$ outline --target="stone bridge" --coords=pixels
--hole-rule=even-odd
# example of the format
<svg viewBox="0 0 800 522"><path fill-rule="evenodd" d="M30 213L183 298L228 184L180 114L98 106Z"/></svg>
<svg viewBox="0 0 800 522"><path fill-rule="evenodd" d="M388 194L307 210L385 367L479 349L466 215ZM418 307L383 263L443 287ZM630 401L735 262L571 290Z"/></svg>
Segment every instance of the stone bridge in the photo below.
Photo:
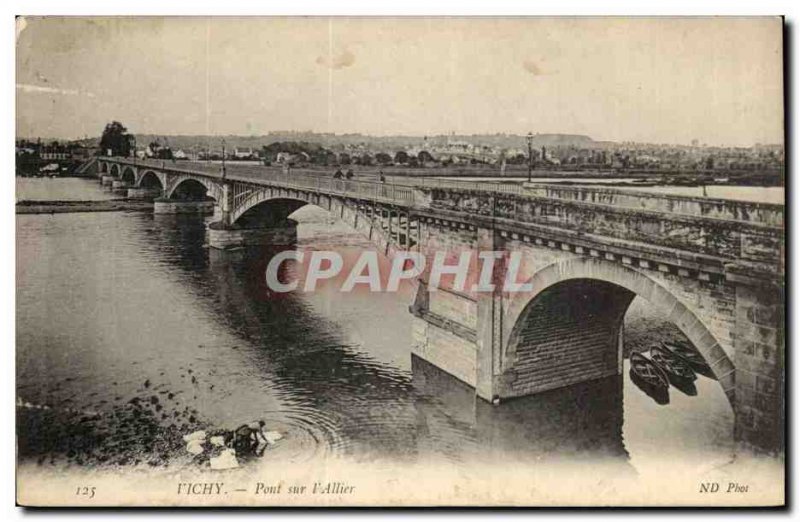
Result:
<svg viewBox="0 0 800 522"><path fill-rule="evenodd" d="M264 166L102 158L97 167L103 183L127 192L128 197L155 197L154 212L214 212L216 219L207 226L210 247L225 248L290 240L295 230L289 215L307 203L325 208L372 240L389 257L404 249L422 253L506 251L523 253L517 281L530 284L524 292L504 293L499 284L494 292L456 291L444 284L431 289L427 271L418 278L416 296L409 308L413 316L413 353L475 388L478 397L495 402L622 373L623 316L637 295L680 329L707 361L730 401L735 417L735 437L743 446L774 452L782 451L784 426L784 206L596 188L457 181L419 178L401 183L333 179L329 174L299 169L288 171ZM506 269L503 260L496 265L495 278Z"/></svg>

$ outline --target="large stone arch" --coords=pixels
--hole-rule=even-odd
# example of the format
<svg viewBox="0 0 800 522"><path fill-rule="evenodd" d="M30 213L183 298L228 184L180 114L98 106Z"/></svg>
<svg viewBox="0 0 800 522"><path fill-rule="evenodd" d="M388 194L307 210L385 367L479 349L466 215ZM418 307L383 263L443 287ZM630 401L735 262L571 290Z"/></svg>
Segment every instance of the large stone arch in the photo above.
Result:
<svg viewBox="0 0 800 522"><path fill-rule="evenodd" d="M98 162L98 171L100 174L104 174L108 172L108 163L103 161Z"/></svg>
<svg viewBox="0 0 800 522"><path fill-rule="evenodd" d="M619 327L629 304L636 295L645 299L667 319L671 320L691 342L712 368L728 398L733 404L735 383L735 368L731 360L716 338L694 312L664 287L645 274L631 268L598 259L580 257L556 262L540 270L527 282L531 284L530 291L513 294L506 307L503 323L501 370L503 374L514 373L520 337L526 323L536 319L530 316L540 299L546 296L555 289L564 288L564 285L580 285L595 281L599 285L611 285L619 291L603 305L608 307L608 317L619 322L614 327Z"/></svg>
<svg viewBox="0 0 800 522"><path fill-rule="evenodd" d="M119 177L120 173L120 167L118 164L114 163L110 166L109 173L111 176L116 178Z"/></svg>

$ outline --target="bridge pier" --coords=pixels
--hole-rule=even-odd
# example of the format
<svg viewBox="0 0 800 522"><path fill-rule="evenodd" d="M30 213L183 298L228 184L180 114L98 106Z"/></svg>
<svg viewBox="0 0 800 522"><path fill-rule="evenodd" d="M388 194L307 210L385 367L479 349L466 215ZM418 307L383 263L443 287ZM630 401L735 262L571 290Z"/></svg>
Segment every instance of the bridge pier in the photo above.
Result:
<svg viewBox="0 0 800 522"><path fill-rule="evenodd" d="M221 221L210 222L207 227L207 240L210 247L223 250L234 249L243 247L289 245L295 244L297 239L297 222L288 218L283 222L268 226L247 228L235 226L227 226Z"/></svg>
<svg viewBox="0 0 800 522"><path fill-rule="evenodd" d="M736 312L734 368L729 369L735 376L734 412L735 416L735 438L739 445L749 450L773 453L782 451L784 444L783 436L785 423L784 382L784 291L782 287L769 288L764 286L762 281L759 286L741 284L736 287Z"/></svg>
<svg viewBox="0 0 800 522"><path fill-rule="evenodd" d="M476 310L477 315L476 332L476 392L479 397L490 402L500 398L500 390L496 384L494 356L496 348L497 334L495 326L496 321L500 320L499 315L502 311L502 295L500 291L505 265L497 261L492 279L495 285L495 292L480 292L477 297ZM500 236L492 229L481 228L477 230L477 251L497 251L503 247Z"/></svg>
<svg viewBox="0 0 800 522"><path fill-rule="evenodd" d="M483 292L475 294L467 294L439 288L431 289L424 274L419 282L415 303L411 306L413 330L412 354L435 366L474 388L477 395L487 401L491 401L498 396L494 375L495 321L501 296L496 285L497 293ZM433 233L429 230L427 239L438 248L446 250L460 248L465 244L475 245L478 251L499 250L499 239L493 229L474 229L448 231L440 236L438 231ZM495 282L503 269L502 263L496 263L493 278Z"/></svg>
<svg viewBox="0 0 800 522"><path fill-rule="evenodd" d="M159 198L163 190L156 188L131 187L127 189L127 193L126 197L129 199L150 199Z"/></svg>
<svg viewBox="0 0 800 522"><path fill-rule="evenodd" d="M112 186L111 184L112 190L118 191L116 190L121 190L128 191L126 190L132 186L129 182L121 180L112 180Z"/></svg>
<svg viewBox="0 0 800 522"><path fill-rule="evenodd" d="M208 214L213 212L214 200L176 200L164 198L158 198L154 200L154 214Z"/></svg>
<svg viewBox="0 0 800 522"><path fill-rule="evenodd" d="M113 176L109 175L102 175L100 179L102 187L103 186L112 186L112 184L115 179Z"/></svg>

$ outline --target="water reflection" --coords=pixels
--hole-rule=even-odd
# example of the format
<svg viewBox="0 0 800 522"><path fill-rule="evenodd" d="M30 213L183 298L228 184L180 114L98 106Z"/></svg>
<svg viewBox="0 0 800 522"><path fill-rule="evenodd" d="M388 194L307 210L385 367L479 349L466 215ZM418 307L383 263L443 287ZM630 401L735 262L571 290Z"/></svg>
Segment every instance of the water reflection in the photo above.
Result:
<svg viewBox="0 0 800 522"><path fill-rule="evenodd" d="M474 390L422 359L412 356L413 384L419 395L417 400L418 426L427 453L446 455L455 460L463 459L464 455L490 463L503 462L513 463L559 461L570 459L587 462L608 461L627 462L628 455L623 444L622 432L623 420L623 399L622 377L618 376L597 380L543 393L535 396L508 400L499 405L493 405L475 396ZM454 446L454 433L458 434L458 444Z"/></svg>
<svg viewBox="0 0 800 522"><path fill-rule="evenodd" d="M640 379L636 372L632 368L629 372L630 379L637 389L653 400L653 402L661 406L668 405L670 401L669 388L664 386L655 386L650 383Z"/></svg>
<svg viewBox="0 0 800 522"><path fill-rule="evenodd" d="M698 394L696 386L694 382L677 382L672 385L678 390L688 396L695 396Z"/></svg>

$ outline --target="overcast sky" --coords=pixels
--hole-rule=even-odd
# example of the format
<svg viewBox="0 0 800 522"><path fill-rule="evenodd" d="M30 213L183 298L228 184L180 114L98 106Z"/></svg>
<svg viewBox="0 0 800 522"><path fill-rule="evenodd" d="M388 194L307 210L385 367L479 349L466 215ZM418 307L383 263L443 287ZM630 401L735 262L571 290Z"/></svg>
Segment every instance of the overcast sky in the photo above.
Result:
<svg viewBox="0 0 800 522"><path fill-rule="evenodd" d="M714 145L746 145L783 142L781 19L526 19L212 18L29 18L18 21L16 81L18 136L78 137L98 135L107 121L120 120L133 132L163 134L262 134L276 130L312 130L317 132L425 135L445 133L576 133L603 140L688 144L693 138Z"/></svg>

